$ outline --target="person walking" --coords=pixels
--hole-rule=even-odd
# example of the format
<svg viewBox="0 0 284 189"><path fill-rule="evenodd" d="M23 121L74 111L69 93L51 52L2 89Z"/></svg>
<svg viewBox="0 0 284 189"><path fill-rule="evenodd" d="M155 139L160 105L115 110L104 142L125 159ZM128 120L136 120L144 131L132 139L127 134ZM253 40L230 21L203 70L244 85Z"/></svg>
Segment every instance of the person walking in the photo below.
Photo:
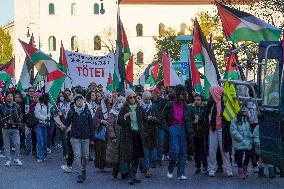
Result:
<svg viewBox="0 0 284 189"><path fill-rule="evenodd" d="M121 155L121 159L122 163L126 163L129 171L129 178L128 182L131 186L135 183L140 183L141 181L136 178L136 175L139 163L139 158L144 158L143 147L143 127L145 127L147 123L145 122L146 118L144 111L137 101L135 92L130 89L125 91L126 102L122 108L118 116L118 123L121 127L121 143L120 147Z"/></svg>
<svg viewBox="0 0 284 189"><path fill-rule="evenodd" d="M82 95L78 94L74 97L74 105L72 105L68 113L66 119L61 111L58 114L60 119L64 125L61 126L63 130L67 129L71 126L70 136L71 138L70 140L72 147L74 155L74 160L75 172L78 174L77 179L77 183L83 183L86 179L86 170L89 157L89 148L90 142L93 143L94 139L94 126L91 113L89 109L85 103L84 104L84 99Z"/></svg>
<svg viewBox="0 0 284 189"><path fill-rule="evenodd" d="M1 125L3 126L2 130L4 145L4 149L5 155L8 160L6 161L5 166L11 166L12 164L11 149L11 144L13 144L15 148L15 150L14 163L19 166L23 165L22 164L22 163L19 158L20 158L20 141L19 128L22 123L23 118L20 106L13 101L14 97L12 92L7 92L5 98L5 103L2 104L0 110L0 115Z"/></svg>
<svg viewBox="0 0 284 189"><path fill-rule="evenodd" d="M207 110L209 111L207 115L209 120L209 149L208 166L209 176L214 178L216 171L216 164L217 166L216 155L219 143L219 145L222 156L223 166L224 171L228 177L232 177L233 175L232 171L232 167L230 159L230 153L232 146L232 141L230 133L230 122L227 122L223 116L224 105L222 100L223 92L223 88L218 86L210 87L210 93L213 98L209 101Z"/></svg>
<svg viewBox="0 0 284 189"><path fill-rule="evenodd" d="M174 167L176 166L176 162L178 161L177 170L177 178L180 180L186 180L187 178L185 175L185 167L187 156L187 144L186 135L192 131L192 114L190 108L186 103L186 94L184 86L180 85L177 85L175 91L175 98L167 103L164 108L162 115L162 119L164 127L168 128L169 138L169 156L170 160L169 163L167 176L171 179L173 176Z"/></svg>

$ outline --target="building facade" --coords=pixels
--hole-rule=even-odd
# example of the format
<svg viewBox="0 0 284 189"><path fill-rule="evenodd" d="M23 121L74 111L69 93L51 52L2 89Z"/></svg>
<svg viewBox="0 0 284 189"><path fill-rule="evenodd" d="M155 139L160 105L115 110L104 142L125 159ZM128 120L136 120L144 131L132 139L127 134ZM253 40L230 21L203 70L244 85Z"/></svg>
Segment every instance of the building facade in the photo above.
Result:
<svg viewBox="0 0 284 189"><path fill-rule="evenodd" d="M15 29L14 33L15 37L13 43L16 60L16 78L19 78L23 63L26 55L17 39L28 42L32 33L34 36L36 47L49 54L56 60L58 60L61 41L66 50L71 50L93 55L102 55L110 51L115 47L116 33L117 12L118 8L117 1L111 0L79 0L15 0L15 14L14 25ZM177 0L173 1L165 0L121 0L120 9L121 19L123 23L128 37L130 49L134 56L134 60L139 63L148 64L153 60L155 52L155 46L153 36L158 36L161 29L171 27L178 31L182 30L191 24L191 20L198 11L207 11L212 12L214 6L207 0L198 1L196 0Z"/></svg>

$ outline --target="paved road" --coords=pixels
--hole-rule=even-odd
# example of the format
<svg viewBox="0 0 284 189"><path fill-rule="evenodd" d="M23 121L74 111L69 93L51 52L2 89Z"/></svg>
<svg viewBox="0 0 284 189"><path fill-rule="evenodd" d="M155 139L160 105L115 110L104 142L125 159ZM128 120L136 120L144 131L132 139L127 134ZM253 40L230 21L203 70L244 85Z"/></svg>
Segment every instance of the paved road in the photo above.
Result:
<svg viewBox="0 0 284 189"><path fill-rule="evenodd" d="M142 183L138 185L130 186L124 181L120 179L114 180L111 175L111 170L107 170L104 174L94 169L93 162L90 162L88 169L87 181L82 184L77 184L75 175L63 173L60 167L64 162L59 151L57 151L48 157L47 161L40 164L36 163L35 159L30 156L23 156L22 158L24 165L21 167L17 167L13 166L8 168L4 167L5 159L1 158L0 161L0 189L78 189L114 189L118 188L157 189L177 189L181 188L192 189L284 189L284 178L266 179L259 179L256 175L252 174L247 180L240 180L235 177L233 178L225 178L222 174L218 175L214 178L210 178L205 175L195 175L193 164L192 162L187 165L187 174L189 179L185 181L180 181L176 179L169 180L166 176L166 166L152 170L154 176L150 179L143 178L142 174L138 174L138 178L142 179Z"/></svg>

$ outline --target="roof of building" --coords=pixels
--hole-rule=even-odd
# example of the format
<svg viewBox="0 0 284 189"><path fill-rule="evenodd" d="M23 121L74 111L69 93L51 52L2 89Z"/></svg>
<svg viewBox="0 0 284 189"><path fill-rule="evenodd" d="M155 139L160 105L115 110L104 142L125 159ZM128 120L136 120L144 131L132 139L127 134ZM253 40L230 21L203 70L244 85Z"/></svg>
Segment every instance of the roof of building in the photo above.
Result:
<svg viewBox="0 0 284 189"><path fill-rule="evenodd" d="M121 4L211 4L212 2L212 0L121 0Z"/></svg>
<svg viewBox="0 0 284 189"><path fill-rule="evenodd" d="M13 21L9 22L9 23L2 26L0 27L4 30L9 29L9 28L14 27L14 21Z"/></svg>

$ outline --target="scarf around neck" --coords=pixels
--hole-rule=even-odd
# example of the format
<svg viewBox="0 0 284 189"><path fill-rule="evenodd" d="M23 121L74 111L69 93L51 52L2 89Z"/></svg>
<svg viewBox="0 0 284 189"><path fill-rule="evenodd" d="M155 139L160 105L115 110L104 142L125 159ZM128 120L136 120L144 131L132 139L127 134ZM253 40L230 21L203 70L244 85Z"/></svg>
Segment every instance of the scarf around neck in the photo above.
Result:
<svg viewBox="0 0 284 189"><path fill-rule="evenodd" d="M74 109L74 111L80 115L84 110L85 108L85 102L82 107L77 107L75 104Z"/></svg>
<svg viewBox="0 0 284 189"><path fill-rule="evenodd" d="M152 102L151 102L148 104L144 103L143 99L140 104L144 111L148 112L151 108L152 106Z"/></svg>

